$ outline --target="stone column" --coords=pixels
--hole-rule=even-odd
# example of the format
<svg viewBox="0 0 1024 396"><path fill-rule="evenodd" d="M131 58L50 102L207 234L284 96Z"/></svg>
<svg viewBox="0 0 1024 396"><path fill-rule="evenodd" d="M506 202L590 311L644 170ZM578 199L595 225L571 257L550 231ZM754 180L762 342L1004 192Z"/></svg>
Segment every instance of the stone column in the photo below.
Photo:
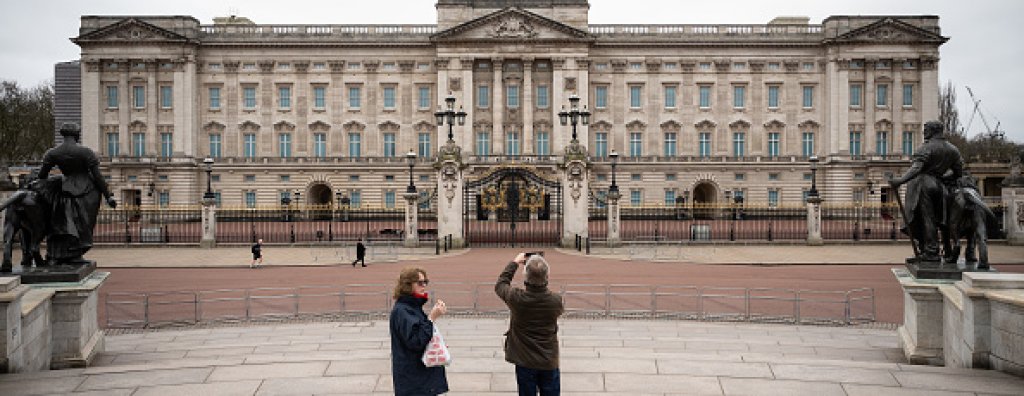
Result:
<svg viewBox="0 0 1024 396"><path fill-rule="evenodd" d="M581 237L588 237L589 200L588 196L589 186L589 168L587 162L588 155L583 146L574 140L566 149L563 157L561 181L563 188L563 210L562 217L563 231L561 246L565 247L573 246L577 235Z"/></svg>
<svg viewBox="0 0 1024 396"><path fill-rule="evenodd" d="M920 282L912 276L906 268L893 268L892 271L900 283L903 291L904 299L904 317L903 324L898 328L899 344L909 362L915 364L942 365L944 340L943 333L943 319L944 307L943 288L952 290L954 280L928 280L924 282Z"/></svg>
<svg viewBox="0 0 1024 396"><path fill-rule="evenodd" d="M807 228L808 232L807 239L807 244L811 246L820 246L824 244L822 236L821 205L822 199L819 197L808 197L806 206L807 212Z"/></svg>
<svg viewBox="0 0 1024 396"><path fill-rule="evenodd" d="M216 202L214 198L206 198L204 197L201 202L202 208L202 219L203 231L200 243L200 248L212 248L216 246Z"/></svg>
<svg viewBox="0 0 1024 396"><path fill-rule="evenodd" d="M404 234L403 245L406 247L416 247L419 245L418 230L418 201L419 195L415 192L408 192L403 194L403 197L406 201Z"/></svg>
<svg viewBox="0 0 1024 396"><path fill-rule="evenodd" d="M79 283L71 286L63 286L56 287L40 285L34 287L51 288L55 293L52 300L52 352L51 369L87 367L97 354L104 351L104 332L99 329L97 313L99 289L110 273L97 271Z"/></svg>
<svg viewBox="0 0 1024 396"><path fill-rule="evenodd" d="M620 221L620 212L619 199L621 198L621 194L617 191L610 191L607 196L607 243L608 247L616 247L621 244Z"/></svg>
<svg viewBox="0 0 1024 396"><path fill-rule="evenodd" d="M503 72L503 58L496 58L492 60L493 83L493 91L491 107L492 111L491 152L490 154L504 155L505 151L504 146L505 137L504 122L505 100Z"/></svg>
<svg viewBox="0 0 1024 396"><path fill-rule="evenodd" d="M437 202L437 208L438 238L442 238L451 234L453 247L460 248L466 245L463 233L463 220L464 201L463 195L464 179L461 152L460 148L453 142L449 142L440 148L438 163L435 165L438 197Z"/></svg>
<svg viewBox="0 0 1024 396"><path fill-rule="evenodd" d="M520 149L520 154L536 154L536 149L534 146L534 102L534 90L532 78L533 62L533 58L523 58L523 80L521 96L522 100L523 120Z"/></svg>
<svg viewBox="0 0 1024 396"><path fill-rule="evenodd" d="M22 372L23 353L22 346L22 299L30 287L20 284L20 277L9 277L0 277L0 338L0 373Z"/></svg>
<svg viewBox="0 0 1024 396"><path fill-rule="evenodd" d="M1002 201L1004 205L1004 225L1006 232L1007 243L1011 245L1024 245L1024 183L1019 184L1015 183L1007 183L1002 190ZM1011 175L1011 180L1006 181L1013 181Z"/></svg>

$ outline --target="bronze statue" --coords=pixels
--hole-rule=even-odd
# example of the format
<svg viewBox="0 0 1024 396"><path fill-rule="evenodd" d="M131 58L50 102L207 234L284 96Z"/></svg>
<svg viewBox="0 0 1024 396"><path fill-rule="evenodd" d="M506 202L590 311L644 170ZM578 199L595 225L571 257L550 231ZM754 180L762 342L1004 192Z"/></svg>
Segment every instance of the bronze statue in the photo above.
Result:
<svg viewBox="0 0 1024 396"><path fill-rule="evenodd" d="M95 152L79 143L80 130L77 124L66 123L61 126L60 132L64 139L62 144L49 150L44 154L43 163L38 176L40 180L46 180L51 169L55 166L61 171L58 188L43 189L51 206L50 219L50 232L47 239L47 257L49 261L59 264L69 264L84 263L83 255L93 246L93 233L102 196L110 207L116 207L116 203L111 194L99 170L99 159Z"/></svg>
<svg viewBox="0 0 1024 396"><path fill-rule="evenodd" d="M970 265L976 265L977 269L984 270L989 268L987 249L987 221L996 221L995 215L982 199L973 177L965 173L961 178L957 180L956 186L952 191L952 198L950 202L949 223L949 235L953 241L951 254L947 256L955 260L959 257L961 246L960 240L963 238L967 240L967 244L964 256L966 262Z"/></svg>
<svg viewBox="0 0 1024 396"><path fill-rule="evenodd" d="M964 161L958 149L946 140L941 122L931 121L924 125L924 143L916 149L912 159L912 166L906 173L897 179L890 178L888 182L897 192L900 185L907 184L906 205L902 210L907 233L912 237L915 248L915 259L919 262L940 262L939 238L941 233L946 260L955 262L956 257L951 257L952 252L947 224L947 205L949 194L949 186L962 176Z"/></svg>
<svg viewBox="0 0 1024 396"><path fill-rule="evenodd" d="M45 201L44 189L46 181L34 180L38 170L34 170L32 177L33 181L22 183L17 192L0 205L0 211L6 210L7 214L4 219L3 230L4 245L2 265L0 263L0 272L13 272L12 256L13 245L16 238L20 239L22 254L21 266L28 267L35 263L36 267L47 265L40 253L40 244L48 232L49 203Z"/></svg>

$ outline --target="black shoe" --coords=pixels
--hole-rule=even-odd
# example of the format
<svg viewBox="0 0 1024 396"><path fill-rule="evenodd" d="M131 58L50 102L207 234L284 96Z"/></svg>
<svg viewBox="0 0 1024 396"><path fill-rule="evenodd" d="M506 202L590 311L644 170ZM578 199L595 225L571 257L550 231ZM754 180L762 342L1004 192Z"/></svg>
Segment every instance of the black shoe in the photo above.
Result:
<svg viewBox="0 0 1024 396"><path fill-rule="evenodd" d="M363 264L362 267L367 267L367 265Z"/></svg>

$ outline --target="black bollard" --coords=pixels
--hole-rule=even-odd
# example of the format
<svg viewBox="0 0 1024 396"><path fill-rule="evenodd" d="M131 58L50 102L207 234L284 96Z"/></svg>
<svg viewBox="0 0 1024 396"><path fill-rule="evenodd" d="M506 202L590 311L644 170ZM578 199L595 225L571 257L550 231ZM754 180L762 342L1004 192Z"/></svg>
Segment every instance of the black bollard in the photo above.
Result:
<svg viewBox="0 0 1024 396"><path fill-rule="evenodd" d="M436 239L435 240L435 255L439 255L440 253L440 241Z"/></svg>

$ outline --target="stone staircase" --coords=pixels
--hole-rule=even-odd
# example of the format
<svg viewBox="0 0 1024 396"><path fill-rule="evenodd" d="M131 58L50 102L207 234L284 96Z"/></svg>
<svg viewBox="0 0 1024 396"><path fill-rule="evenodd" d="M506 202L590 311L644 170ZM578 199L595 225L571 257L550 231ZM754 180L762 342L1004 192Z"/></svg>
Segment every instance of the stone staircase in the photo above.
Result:
<svg viewBox="0 0 1024 396"><path fill-rule="evenodd" d="M995 371L952 369L905 364L895 331L886 329L655 320L571 320L561 321L562 362L562 387L564 395L657 395L682 394L735 395L1024 395L1024 379ZM0 395L235 395L392 394L387 321L243 324L236 326L111 333L106 337L106 349L89 368L0 375ZM503 360L502 343L507 320L444 318L438 322L455 359L447 371L452 395L515 395L514 368Z"/></svg>

